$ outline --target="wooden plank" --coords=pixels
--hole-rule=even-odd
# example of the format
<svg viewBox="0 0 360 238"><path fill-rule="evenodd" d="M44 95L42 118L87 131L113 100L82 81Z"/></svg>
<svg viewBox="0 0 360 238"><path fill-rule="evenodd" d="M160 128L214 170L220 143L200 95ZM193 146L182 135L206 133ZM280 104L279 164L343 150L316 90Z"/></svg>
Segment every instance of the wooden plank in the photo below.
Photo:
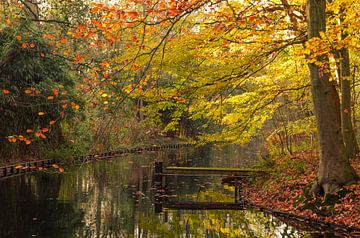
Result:
<svg viewBox="0 0 360 238"><path fill-rule="evenodd" d="M204 174L211 175L209 174L218 175L230 175L234 176L239 175L262 174L265 174L271 172L270 170L248 169L240 168L220 168L198 167L179 167L171 166L165 168L164 173L169 174L191 174L195 175Z"/></svg>
<svg viewBox="0 0 360 238"><path fill-rule="evenodd" d="M244 210L246 207L246 205L240 202L239 203L229 202L164 202L166 203L162 203L162 207L171 209L192 210Z"/></svg>

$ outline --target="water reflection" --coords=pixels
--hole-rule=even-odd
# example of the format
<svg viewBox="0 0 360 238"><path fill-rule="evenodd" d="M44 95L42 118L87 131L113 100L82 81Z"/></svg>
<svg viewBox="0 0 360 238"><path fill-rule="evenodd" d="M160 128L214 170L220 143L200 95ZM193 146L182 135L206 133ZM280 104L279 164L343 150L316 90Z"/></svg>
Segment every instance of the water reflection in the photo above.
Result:
<svg viewBox="0 0 360 238"><path fill-rule="evenodd" d="M197 149L184 149L171 151L132 155L113 160L96 162L69 169L63 174L39 173L0 181L0 202L1 206L0 227L0 238L45 237L59 238L82 237L96 238L105 237L113 238L120 237L294 237L316 237L295 229L276 219L257 212L245 211L184 211L166 210L160 214L154 214L154 191L152 183L152 170L151 163L157 160L164 160L168 165L195 166L221 166L228 167L230 162L240 167L244 165L248 166L255 163L231 149L220 151L213 151L208 147ZM169 189L177 199L203 201L233 201L231 188L224 188L221 184L219 178L199 177L174 177L169 180Z"/></svg>

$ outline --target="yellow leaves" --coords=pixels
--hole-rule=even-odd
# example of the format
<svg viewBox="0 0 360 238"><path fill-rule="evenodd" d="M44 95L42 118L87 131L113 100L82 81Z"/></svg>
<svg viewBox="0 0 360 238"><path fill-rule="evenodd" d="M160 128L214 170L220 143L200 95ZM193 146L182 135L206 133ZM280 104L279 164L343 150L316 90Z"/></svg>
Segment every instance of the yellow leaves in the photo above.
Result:
<svg viewBox="0 0 360 238"><path fill-rule="evenodd" d="M303 50L303 54L308 55L312 54L311 53L310 49L306 48Z"/></svg>
<svg viewBox="0 0 360 238"><path fill-rule="evenodd" d="M103 93L102 95L101 93L101 97L106 98L104 97L108 97L108 94L107 93Z"/></svg>
<svg viewBox="0 0 360 238"><path fill-rule="evenodd" d="M327 39L327 37L325 33L321 31L320 33L319 31L320 38L323 39Z"/></svg>
<svg viewBox="0 0 360 238"><path fill-rule="evenodd" d="M24 167L23 165L17 165L16 164L15 169L20 169Z"/></svg>
<svg viewBox="0 0 360 238"><path fill-rule="evenodd" d="M45 114L45 112L38 112L39 117L40 116L44 116Z"/></svg>

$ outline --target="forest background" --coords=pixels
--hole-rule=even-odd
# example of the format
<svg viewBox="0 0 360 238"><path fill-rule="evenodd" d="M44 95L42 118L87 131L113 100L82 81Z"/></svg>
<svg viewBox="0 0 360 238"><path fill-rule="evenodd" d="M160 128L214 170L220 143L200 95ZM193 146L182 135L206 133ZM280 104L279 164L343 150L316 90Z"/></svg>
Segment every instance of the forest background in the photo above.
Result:
<svg viewBox="0 0 360 238"><path fill-rule="evenodd" d="M255 140L260 141L267 151L262 155L265 166L269 166L288 157L287 166L296 168L308 178L306 185L312 184L311 192L317 196L339 191L343 186L356 183L358 177L356 173L359 148L357 144L359 117L359 25L359 3L354 0L329 1L321 0L270 1L262 0L227 1L189 0L164 0L100 1L94 2L75 0L59 1L9 0L1 2L0 29L0 151L3 163L13 162L25 156L34 158L59 156L64 157L137 145L178 140L191 141L198 144L215 143L238 143L244 145ZM302 169L305 165L313 165L312 161L317 161L310 171Z"/></svg>

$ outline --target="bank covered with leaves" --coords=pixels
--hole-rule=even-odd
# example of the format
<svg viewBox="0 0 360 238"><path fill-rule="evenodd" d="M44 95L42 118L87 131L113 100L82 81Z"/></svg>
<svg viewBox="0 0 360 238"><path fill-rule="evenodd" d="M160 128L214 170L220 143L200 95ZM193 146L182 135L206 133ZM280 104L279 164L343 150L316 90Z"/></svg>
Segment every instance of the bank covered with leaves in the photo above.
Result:
<svg viewBox="0 0 360 238"><path fill-rule="evenodd" d="M246 184L244 190L244 198L256 204L276 210L286 212L308 218L324 221L356 228L360 229L360 183L358 182L346 185L341 190L336 193L328 194L324 197L314 197L311 190L311 183L316 178L316 174L318 163L318 153L314 152L302 152L291 155L275 159L274 164L274 172L270 175L256 180ZM359 159L357 158L351 161L351 162L357 173L360 173L360 166Z"/></svg>

